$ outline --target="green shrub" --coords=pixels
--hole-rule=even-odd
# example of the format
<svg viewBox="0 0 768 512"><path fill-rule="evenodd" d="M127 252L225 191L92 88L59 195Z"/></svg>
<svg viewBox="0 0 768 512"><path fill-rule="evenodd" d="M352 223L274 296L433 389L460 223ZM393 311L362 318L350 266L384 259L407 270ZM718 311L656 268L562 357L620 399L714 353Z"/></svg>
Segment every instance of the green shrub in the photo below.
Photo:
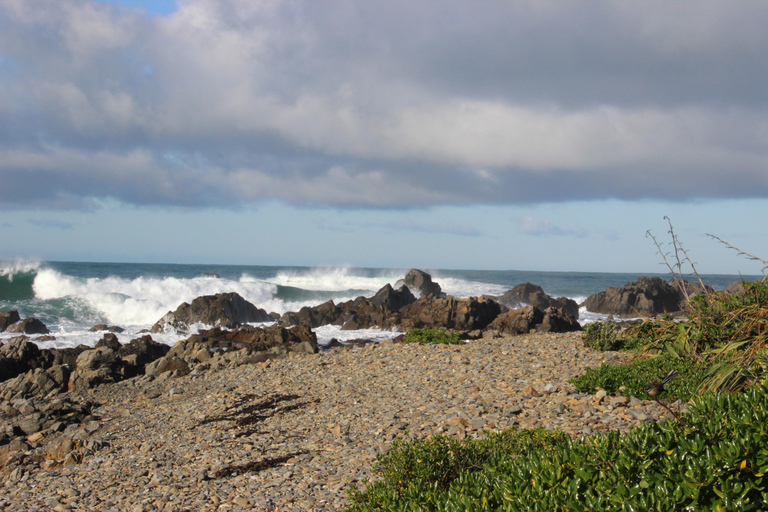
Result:
<svg viewBox="0 0 768 512"><path fill-rule="evenodd" d="M613 432L576 440L557 434L538 443L528 443L538 437L515 430L483 440L452 441L444 438L395 444L390 452L379 457L375 472L381 478L364 489L351 488L349 511L518 511L723 510L764 510L768 501L765 475L768 470L768 389L760 384L741 394L708 394L691 402L688 413L677 420L646 424L623 435ZM505 439L522 440L505 444Z"/></svg>
<svg viewBox="0 0 768 512"><path fill-rule="evenodd" d="M602 351L610 351L622 349L625 340L620 335L620 327L614 322L596 321L586 325L582 334L582 338L586 347Z"/></svg>
<svg viewBox="0 0 768 512"><path fill-rule="evenodd" d="M584 374L571 380L578 391L584 393L594 393L599 387L612 394L620 393L628 397L633 396L643 399L651 399L644 387L652 382L660 382L663 377L672 370L677 370L680 374L664 386L665 390L660 398L668 400L680 399L687 402L695 393L708 368L706 364L696 362L690 359L676 358L670 355L667 354L643 359L636 359L627 365L603 365L597 368L587 369Z"/></svg>
<svg viewBox="0 0 768 512"><path fill-rule="evenodd" d="M448 330L444 328L413 328L406 333L405 342L408 343L435 344L461 344L464 342L460 339L459 332L452 330Z"/></svg>

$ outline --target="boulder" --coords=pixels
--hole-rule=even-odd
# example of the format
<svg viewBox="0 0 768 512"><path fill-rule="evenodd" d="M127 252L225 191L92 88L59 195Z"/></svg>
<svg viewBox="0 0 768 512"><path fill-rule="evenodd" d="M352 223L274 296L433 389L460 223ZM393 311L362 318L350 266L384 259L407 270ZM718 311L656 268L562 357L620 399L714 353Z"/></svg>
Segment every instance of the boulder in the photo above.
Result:
<svg viewBox="0 0 768 512"><path fill-rule="evenodd" d="M14 311L4 312L0 312L0 332L4 332L9 326L21 320L18 311Z"/></svg>
<svg viewBox="0 0 768 512"><path fill-rule="evenodd" d="M744 285L742 281L738 281L729 283L725 291L730 294L739 294L744 293L745 289ZM1 326L1 321L0 324Z"/></svg>
<svg viewBox="0 0 768 512"><path fill-rule="evenodd" d="M118 370L120 366L117 357L116 351L106 346L105 346L82 352L77 358L75 370L72 373L68 385L69 390L74 392L94 387L101 384L117 382L121 377Z"/></svg>
<svg viewBox="0 0 768 512"><path fill-rule="evenodd" d="M544 318L544 313L539 309L533 306L526 307L512 310L500 315L488 326L488 330L492 330L507 334L516 335L526 334L535 329L537 325L541 324Z"/></svg>
<svg viewBox="0 0 768 512"><path fill-rule="evenodd" d="M551 307L555 307L563 310L578 320L579 310L579 306L574 300L564 297L554 298L545 293L540 286L529 283L524 283L516 286L501 296L497 298L498 302L511 309L517 309L527 305L531 305L543 310Z"/></svg>
<svg viewBox="0 0 768 512"><path fill-rule="evenodd" d="M25 334L46 334L50 333L44 323L37 319L33 318L28 318L17 321L6 328L6 332Z"/></svg>
<svg viewBox="0 0 768 512"><path fill-rule="evenodd" d="M189 374L191 370L187 362L180 357L167 355L152 362L145 367L145 374L151 376L158 376L163 373L170 372L174 376L183 376Z"/></svg>
<svg viewBox="0 0 768 512"><path fill-rule="evenodd" d="M421 296L432 295L438 297L442 296L442 291L440 285L433 282L430 274L417 269L411 269L407 274L403 280L397 282L394 287L399 288L403 285L407 286L410 290L417 290Z"/></svg>
<svg viewBox="0 0 768 512"><path fill-rule="evenodd" d="M386 309L388 311L395 312L406 306L415 302L416 298L411 292L409 288L404 285L395 290L390 284L387 284L379 290L370 300L373 305Z"/></svg>
<svg viewBox="0 0 768 512"><path fill-rule="evenodd" d="M29 342L25 337L21 336L12 339L6 344L0 347L0 381L8 380L35 368L41 368L45 366L45 358L43 354L36 344Z"/></svg>
<svg viewBox="0 0 768 512"><path fill-rule="evenodd" d="M501 313L501 306L495 301L490 299L473 297L459 300L452 296L442 297L428 295L422 297L415 302L402 308L399 313L394 325L385 325L386 328L398 327L405 330L413 328L436 328L443 327L448 329L469 330L483 329L495 319Z"/></svg>
<svg viewBox="0 0 768 512"><path fill-rule="evenodd" d="M169 327L178 330L186 330L190 324L198 323L229 328L236 327L245 323L258 322L268 322L273 320L266 311L258 308L244 299L237 293L232 292L198 297L189 304L184 302L173 312L169 312L152 327L151 333L165 332Z"/></svg>
<svg viewBox="0 0 768 512"><path fill-rule="evenodd" d="M123 377L128 378L144 373L146 365L166 355L172 349L167 345L156 342L148 335L143 336L132 340L128 343L119 347L117 354L121 361L123 366Z"/></svg>
<svg viewBox="0 0 768 512"><path fill-rule="evenodd" d="M122 346L117 337L114 333L107 333L97 342L94 348L106 347L110 349L116 353L120 348Z"/></svg>
<svg viewBox="0 0 768 512"><path fill-rule="evenodd" d="M537 332L544 332L559 333L577 331L583 330L581 326L574 316L556 307L550 307L544 310L544 315L540 324L536 326Z"/></svg>
<svg viewBox="0 0 768 512"><path fill-rule="evenodd" d="M582 305L592 312L623 316L652 316L666 312L670 313L682 310L684 299L679 289L657 277L641 277L638 281L629 283L622 287L608 287L605 291L589 296Z"/></svg>

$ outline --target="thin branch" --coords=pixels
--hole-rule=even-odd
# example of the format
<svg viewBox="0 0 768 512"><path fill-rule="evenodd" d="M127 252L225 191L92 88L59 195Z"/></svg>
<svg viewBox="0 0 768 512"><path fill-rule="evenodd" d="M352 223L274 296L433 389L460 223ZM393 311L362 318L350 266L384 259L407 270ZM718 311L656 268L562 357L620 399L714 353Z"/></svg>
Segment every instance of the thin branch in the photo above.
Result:
<svg viewBox="0 0 768 512"><path fill-rule="evenodd" d="M733 250L737 251L737 253L746 257L750 260L757 261L766 265L760 270L764 273L768 267L768 261L748 253L734 246L715 235L707 233L706 235L712 238L721 243L727 247Z"/></svg>

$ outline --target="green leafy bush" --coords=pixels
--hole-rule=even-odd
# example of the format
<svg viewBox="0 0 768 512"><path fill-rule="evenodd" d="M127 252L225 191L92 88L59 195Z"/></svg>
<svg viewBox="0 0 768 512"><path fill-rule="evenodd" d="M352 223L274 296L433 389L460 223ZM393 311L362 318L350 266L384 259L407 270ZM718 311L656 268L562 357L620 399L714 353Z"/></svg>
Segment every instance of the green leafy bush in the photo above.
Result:
<svg viewBox="0 0 768 512"><path fill-rule="evenodd" d="M444 438L396 443L390 452L379 457L375 471L381 478L362 490L353 487L349 494L352 503L348 511L519 511L722 510L764 510L768 500L766 476L768 469L768 389L761 383L741 394L708 394L691 402L688 413L677 420L646 424L623 435L613 432L576 440L555 433L549 438L514 430L483 440L452 441Z"/></svg>
<svg viewBox="0 0 768 512"><path fill-rule="evenodd" d="M413 328L406 333L405 342L408 343L435 344L462 344L458 331L449 330L442 328Z"/></svg>
<svg viewBox="0 0 768 512"><path fill-rule="evenodd" d="M582 334L582 338L585 346L596 350L605 351L620 350L624 344L624 338L620 336L620 328L615 322L597 321L586 325Z"/></svg>
<svg viewBox="0 0 768 512"><path fill-rule="evenodd" d="M645 390L645 386L652 382L659 382L668 373L672 370L677 370L680 374L665 385L665 390L660 398L671 400L680 399L687 402L695 393L708 368L706 364L697 362L690 359L678 358L665 354L659 356L641 359L635 359L630 365L603 365L597 368L587 369L584 374L571 380L578 391L584 393L594 393L599 387L612 394L621 393L628 397L633 396L643 399L651 399Z"/></svg>

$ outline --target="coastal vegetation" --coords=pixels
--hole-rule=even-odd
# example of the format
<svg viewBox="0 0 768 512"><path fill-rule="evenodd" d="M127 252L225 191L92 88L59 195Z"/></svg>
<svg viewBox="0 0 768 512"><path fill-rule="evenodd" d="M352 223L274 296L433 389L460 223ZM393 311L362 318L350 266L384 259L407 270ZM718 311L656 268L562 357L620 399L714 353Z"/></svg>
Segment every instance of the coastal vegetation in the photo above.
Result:
<svg viewBox="0 0 768 512"><path fill-rule="evenodd" d="M378 476L364 488L350 488L351 512L417 510L431 511L604 510L764 510L768 499L765 475L768 463L768 281L744 282L739 293L715 292L703 285L686 284L682 274L683 261L689 263L698 277L692 262L669 224L675 263L671 265L654 237L654 241L688 303L684 316L675 319L666 314L622 329L614 322L597 322L586 327L583 337L585 346L600 350L623 350L636 354L630 365L607 365L589 370L572 381L579 392L593 393L597 390L650 400L645 387L675 370L677 376L665 385L658 399L687 401L686 412L672 412L674 417L664 422L651 421L624 434L614 431L574 439L558 431L511 429L479 439L458 440L441 435L424 440L396 440L390 451L379 456L373 472Z"/></svg>
<svg viewBox="0 0 768 512"><path fill-rule="evenodd" d="M455 330L450 330L443 328L411 328L406 334L404 342L409 343L432 344L442 344L455 345L464 343L460 338L459 332Z"/></svg>
<svg viewBox="0 0 768 512"><path fill-rule="evenodd" d="M380 456L373 470L379 478L363 489L351 487L349 512L422 510L427 511L461 511L647 510L762 510L768 501L765 476L768 470L768 389L762 382L741 393L709 393L688 403L688 413L662 423L650 422L623 435L615 431L575 440L557 431L512 429L480 439L457 440L438 435L430 439L395 442L390 451Z"/></svg>

